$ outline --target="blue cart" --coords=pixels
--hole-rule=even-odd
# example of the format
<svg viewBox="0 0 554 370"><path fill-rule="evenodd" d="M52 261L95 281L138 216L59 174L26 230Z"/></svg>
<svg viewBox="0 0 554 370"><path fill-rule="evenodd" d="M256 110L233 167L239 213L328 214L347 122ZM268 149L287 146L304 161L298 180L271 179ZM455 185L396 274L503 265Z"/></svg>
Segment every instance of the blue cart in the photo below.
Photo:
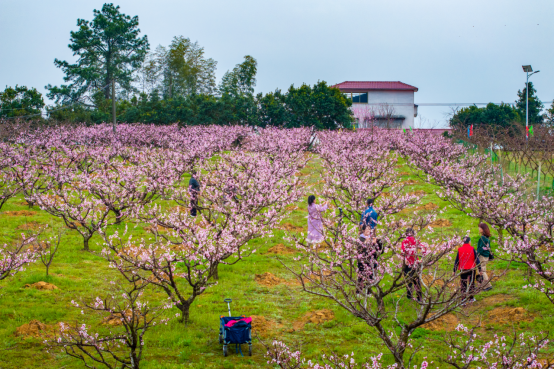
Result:
<svg viewBox="0 0 554 370"><path fill-rule="evenodd" d="M251 322L240 321L247 318L244 316L235 317L231 316L230 304L233 300L229 299L223 300L228 304L228 310L229 316L220 316L219 343L223 345L223 352L224 356L228 356L228 346L232 344L236 344L236 352L240 352L242 356L241 344L249 344L248 356L252 356L252 349ZM224 326L231 320L235 320L237 321L233 326L229 327Z"/></svg>

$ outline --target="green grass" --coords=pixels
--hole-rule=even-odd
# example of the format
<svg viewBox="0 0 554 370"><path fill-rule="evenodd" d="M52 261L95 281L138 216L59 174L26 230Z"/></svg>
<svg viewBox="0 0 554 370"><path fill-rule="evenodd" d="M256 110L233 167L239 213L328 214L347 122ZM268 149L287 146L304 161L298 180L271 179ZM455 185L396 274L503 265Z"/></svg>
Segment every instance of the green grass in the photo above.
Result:
<svg viewBox="0 0 554 370"><path fill-rule="evenodd" d="M269 272L288 280L294 278L274 256L265 252L276 243L286 244L283 231L276 229L272 237L251 242L257 251L253 256L233 266L220 265L220 283L196 299L191 309L191 323L186 327L177 320L171 320L168 325L157 326L147 334L145 355L140 367L159 368L251 368L267 367L262 345L255 339L252 357L238 355L232 350L230 356L225 358L218 342L218 317L227 313L227 307L223 299L229 297L233 299L232 312L239 315L259 315L272 322L274 330L264 340L277 338L291 344L300 344L307 357L317 360L322 353L333 351L342 354L355 352L358 360L383 352L385 365L393 362L377 335L365 324L331 302L302 292L300 287L281 285L269 288L256 284L254 275ZM38 261L16 276L0 282L0 368L81 368L84 364L61 353L47 354L40 340L14 337L16 328L34 319L50 325L62 321L71 323L82 319L79 310L70 305L71 300L89 299L102 294L110 277L118 276L101 257L82 251L82 239L77 233L69 231L63 237L59 252L50 268L51 276L45 277L45 268ZM529 333L554 327L553 305L542 295L534 290L522 289L526 267L512 264L506 276L494 284L494 290L477 296L478 302L499 294L508 294L512 299L479 308L476 315L484 315L497 306L524 307L534 319L529 322L513 323L501 326L485 323L482 334L489 339L495 331L510 334L513 326ZM36 207L30 208L19 197L10 201L0 212L0 242L13 242L22 231L21 226L33 222L61 227L61 222ZM478 237L477 220L472 219L449 207L435 195L435 189L423 183L409 185L409 191L423 190L426 194L423 203L432 202L445 212L438 217L452 221L452 226L442 229L435 229L436 233L463 234L470 229L473 240ZM425 350L416 356L416 363L420 363L425 355L436 366L445 366L437 360L444 348L439 342L444 336L443 332L418 328L412 336L419 343L425 343ZM307 324L303 330L291 331L292 323L307 312L324 308L333 309L336 319L320 325ZM306 204L302 201L285 222L306 229ZM301 172L308 175L301 178L309 184L315 184L320 180L317 170L322 162L315 158ZM58 286L60 290L42 291L23 288L28 284L45 280ZM150 300L157 301L166 298L159 290L149 289L148 293ZM7 211L35 210L34 216L11 216ZM504 262L496 260L489 265L488 270L498 270L508 267ZM100 251L101 239L96 235L91 241L91 249ZM278 256L289 264L294 265L293 255ZM411 174L399 176L399 180L418 179ZM137 235L145 235L145 231L140 226L132 232ZM409 172L408 167L401 167L398 172ZM460 315L461 322L470 322Z"/></svg>

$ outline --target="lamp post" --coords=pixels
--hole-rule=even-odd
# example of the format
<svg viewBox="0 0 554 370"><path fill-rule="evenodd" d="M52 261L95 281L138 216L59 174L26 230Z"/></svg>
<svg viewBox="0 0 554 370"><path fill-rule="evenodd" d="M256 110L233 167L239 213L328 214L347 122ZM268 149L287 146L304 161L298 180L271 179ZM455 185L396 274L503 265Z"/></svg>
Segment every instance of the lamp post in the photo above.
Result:
<svg viewBox="0 0 554 370"><path fill-rule="evenodd" d="M526 90L526 138L528 138L528 97L529 89L528 85L529 77L536 73L537 73L541 72L539 70L534 72L533 71L531 65L524 65L522 66L524 73L525 71L527 75ZM533 72L530 75L529 72Z"/></svg>

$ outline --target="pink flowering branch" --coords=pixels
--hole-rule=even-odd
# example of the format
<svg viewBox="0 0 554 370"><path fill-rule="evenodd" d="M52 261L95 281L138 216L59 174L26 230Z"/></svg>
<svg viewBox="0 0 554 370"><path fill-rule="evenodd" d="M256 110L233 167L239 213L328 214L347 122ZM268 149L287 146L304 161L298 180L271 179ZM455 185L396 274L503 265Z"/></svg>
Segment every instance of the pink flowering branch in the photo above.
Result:
<svg viewBox="0 0 554 370"><path fill-rule="evenodd" d="M37 251L31 247L36 241L41 232L28 236L21 234L21 240L11 247L6 244L0 247L0 281L16 274L17 273L25 270L25 266L36 261L39 255Z"/></svg>
<svg viewBox="0 0 554 370"><path fill-rule="evenodd" d="M275 340L269 345L262 342L267 351L265 355L268 365L273 366L277 366L282 369L374 369L382 369L384 367L381 361L382 353L375 356L371 356L361 363L354 358L354 353L342 355L334 354L322 354L320 358L320 362L315 362L304 358L300 349L292 350L285 343ZM426 369L429 364L425 359L419 368ZM396 366L389 366L389 368L396 368Z"/></svg>
<svg viewBox="0 0 554 370"><path fill-rule="evenodd" d="M535 369L545 367L541 363L538 358L541 353L549 343L548 333L537 336L527 336L522 333L514 332L513 336L510 340L505 337L495 334L493 339L482 344L478 344L479 336L474 332L479 326L469 329L460 323L456 328L456 334L448 334L448 338L443 342L448 346L449 351L447 356L441 356L442 361L459 369L466 369L470 367L476 366L493 369Z"/></svg>
<svg viewBox="0 0 554 370"><path fill-rule="evenodd" d="M68 355L83 361L84 366L94 368L98 365L102 365L108 368L122 368L139 369L145 346L145 335L154 326L161 324L167 324L168 320L161 317L161 313L172 305L153 307L142 300L145 287L150 283L134 277L128 285L112 283L112 292L104 298L97 297L90 303L79 303L72 301L73 305L80 309L85 321L89 321L91 317L98 316L104 320L108 319L116 322L116 328L111 329L106 333L92 332L86 323L70 325L61 322L53 335L46 335L45 343L49 352L56 349L60 349Z"/></svg>

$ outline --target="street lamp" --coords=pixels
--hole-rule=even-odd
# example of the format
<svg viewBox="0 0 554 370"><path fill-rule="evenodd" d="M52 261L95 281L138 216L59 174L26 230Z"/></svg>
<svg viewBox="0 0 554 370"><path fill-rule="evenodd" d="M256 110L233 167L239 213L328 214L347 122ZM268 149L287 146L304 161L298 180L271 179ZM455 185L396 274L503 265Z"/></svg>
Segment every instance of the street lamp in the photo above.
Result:
<svg viewBox="0 0 554 370"><path fill-rule="evenodd" d="M529 90L528 83L529 77L536 73L537 73L541 72L539 70L534 72L533 71L531 65L524 65L522 66L524 73L525 71L527 75L526 92L526 137L528 137L528 96ZM533 72L530 75L529 72Z"/></svg>

